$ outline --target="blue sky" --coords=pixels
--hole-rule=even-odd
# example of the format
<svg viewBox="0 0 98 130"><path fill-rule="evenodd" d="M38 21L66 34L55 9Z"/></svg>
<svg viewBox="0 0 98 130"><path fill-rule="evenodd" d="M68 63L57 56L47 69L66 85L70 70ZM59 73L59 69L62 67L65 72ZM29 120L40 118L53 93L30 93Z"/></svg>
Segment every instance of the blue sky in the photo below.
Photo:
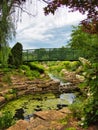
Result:
<svg viewBox="0 0 98 130"><path fill-rule="evenodd" d="M23 47L23 49L27 49L44 48L56 48L61 47L66 45L70 39L70 37L72 29L72 25L76 26L77 25L78 25L80 21L84 19L86 16L81 15L79 12L71 13L69 13L67 8L65 7L63 7L57 10L55 14L55 15L50 14L47 16L44 15L43 8L43 7L47 6L42 2L40 2L38 1L35 7L33 5L36 3L31 3L33 4L29 5L29 12L32 12L33 15L37 15L34 17L30 16L25 13L22 13L22 22L19 21L17 27L16 33L16 37L10 44L11 47L14 46L15 43L18 42L22 43ZM26 5L25 8L27 7Z"/></svg>

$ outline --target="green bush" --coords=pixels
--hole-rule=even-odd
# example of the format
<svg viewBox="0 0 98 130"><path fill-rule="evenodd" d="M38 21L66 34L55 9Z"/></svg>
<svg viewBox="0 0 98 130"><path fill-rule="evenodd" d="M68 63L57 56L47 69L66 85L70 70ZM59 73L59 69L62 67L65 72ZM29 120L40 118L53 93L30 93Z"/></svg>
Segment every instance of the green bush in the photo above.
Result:
<svg viewBox="0 0 98 130"><path fill-rule="evenodd" d="M83 105L84 105L82 101L78 101L80 100L78 99L71 105L69 106L71 107L69 107L73 113L73 117L77 118L78 120L82 120L81 119L83 116Z"/></svg>
<svg viewBox="0 0 98 130"><path fill-rule="evenodd" d="M74 108L79 111L77 112L77 111L73 113L77 113L78 113L78 117L80 114L81 120L81 122L80 122L82 126L86 127L92 124L97 124L98 120L98 63L92 63L89 61L83 58L79 58L80 61L82 65L82 71L84 72L83 75L85 78L84 82L80 84L80 88L84 95L85 92L85 97L83 103L82 101L82 106L80 105L81 107L75 105Z"/></svg>
<svg viewBox="0 0 98 130"><path fill-rule="evenodd" d="M32 72L32 76L36 78L40 77L40 74L37 70L33 70Z"/></svg>
<svg viewBox="0 0 98 130"><path fill-rule="evenodd" d="M21 65L20 68L20 72L21 72L27 76L28 77L32 77L32 70L30 70L30 67L26 65Z"/></svg>
<svg viewBox="0 0 98 130"><path fill-rule="evenodd" d="M2 68L2 72L6 73L11 71L11 69L6 67L7 68Z"/></svg>
<svg viewBox="0 0 98 130"><path fill-rule="evenodd" d="M71 61L64 61L63 64L63 68L64 68L71 71L74 71L78 68L76 67L79 67L80 63L77 61L69 62Z"/></svg>
<svg viewBox="0 0 98 130"><path fill-rule="evenodd" d="M24 71L22 72L28 77L31 79L38 78L40 75L40 71L39 73L38 69L34 69L30 70L32 69L27 65L24 65L20 66L20 69ZM29 64L30 64L30 63L29 62Z"/></svg>
<svg viewBox="0 0 98 130"><path fill-rule="evenodd" d="M25 75L28 77L32 77L32 73L31 70L27 70L29 71L25 71Z"/></svg>
<svg viewBox="0 0 98 130"><path fill-rule="evenodd" d="M25 71L29 71L30 69L30 67L26 65L21 65L20 68L21 69Z"/></svg>
<svg viewBox="0 0 98 130"><path fill-rule="evenodd" d="M9 127L15 123L15 121L14 121L12 113L8 111L6 111L0 114L0 130L4 130L4 129Z"/></svg>
<svg viewBox="0 0 98 130"><path fill-rule="evenodd" d="M7 75L3 76L3 82L8 83L10 86L12 82L11 79L10 74L5 74Z"/></svg>
<svg viewBox="0 0 98 130"><path fill-rule="evenodd" d="M38 64L31 62L27 63L27 64L30 68L32 70L36 70L40 72L40 73L44 73L44 70L43 66L42 66L37 63Z"/></svg>

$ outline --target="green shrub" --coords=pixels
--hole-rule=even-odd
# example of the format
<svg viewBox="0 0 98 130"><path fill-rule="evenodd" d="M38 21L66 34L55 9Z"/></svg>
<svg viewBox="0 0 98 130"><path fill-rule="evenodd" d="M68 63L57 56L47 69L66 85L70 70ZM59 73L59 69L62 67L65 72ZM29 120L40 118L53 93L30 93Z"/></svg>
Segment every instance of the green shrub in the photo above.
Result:
<svg viewBox="0 0 98 130"><path fill-rule="evenodd" d="M40 73L44 73L44 69L43 66L42 66L37 63L38 64L31 62L29 62L28 65L29 66L31 70L36 70L40 72Z"/></svg>
<svg viewBox="0 0 98 130"><path fill-rule="evenodd" d="M30 67L26 65L21 65L20 68L21 69L25 71L29 71L30 69Z"/></svg>
<svg viewBox="0 0 98 130"><path fill-rule="evenodd" d="M66 118L63 118L62 120L61 118L59 122L64 125L67 125L68 121Z"/></svg>
<svg viewBox="0 0 98 130"><path fill-rule="evenodd" d="M32 71L30 70L26 71L25 70L25 75L28 77L32 77Z"/></svg>
<svg viewBox="0 0 98 130"><path fill-rule="evenodd" d="M68 71L70 68L70 61L65 61L64 64L65 67Z"/></svg>
<svg viewBox="0 0 98 130"><path fill-rule="evenodd" d="M74 61L70 63L71 70L74 71L79 67L80 63L78 61Z"/></svg>
<svg viewBox="0 0 98 130"><path fill-rule="evenodd" d="M28 65L22 65L22 66L20 66L20 69L23 70L23 72L26 76L29 77L30 79L38 78L40 75L39 69L34 69L35 68L33 65L32 67L29 66L28 65L32 65L29 62ZM36 64L36 68L38 68ZM33 68L32 70L31 68ZM34 67L34 68L33 67Z"/></svg>
<svg viewBox="0 0 98 130"><path fill-rule="evenodd" d="M8 83L10 85L12 83L11 79L10 74L6 74L3 78L3 82Z"/></svg>
<svg viewBox="0 0 98 130"><path fill-rule="evenodd" d="M22 64L22 47L21 43L19 43L17 42L11 50L10 55L9 53L8 64L17 68L18 67Z"/></svg>
<svg viewBox="0 0 98 130"><path fill-rule="evenodd" d="M14 88L10 89L9 88L9 93L12 94L17 94L17 90Z"/></svg>
<svg viewBox="0 0 98 130"><path fill-rule="evenodd" d="M82 109L81 121L81 125L85 127L86 127L92 124L97 124L98 120L98 63L92 63L89 61L83 58L79 58L80 61L82 65L82 71L84 72L83 75L85 78L84 82L82 84L81 82L80 88L83 92L84 93L86 94L86 98L84 99L82 107L80 109L81 111ZM76 109L79 109L79 108L76 107ZM78 112L80 115L80 111Z"/></svg>
<svg viewBox="0 0 98 130"><path fill-rule="evenodd" d="M64 61L62 65L64 66L62 67L68 70L73 71L74 71L78 68L76 67L79 67L80 63L77 61L69 62L71 61Z"/></svg>
<svg viewBox="0 0 98 130"><path fill-rule="evenodd" d="M7 68L2 68L2 72L7 73L5 72L10 72L11 70L12 69L5 67Z"/></svg>
<svg viewBox="0 0 98 130"><path fill-rule="evenodd" d="M4 129L9 127L15 123L15 121L14 121L12 113L8 111L6 111L0 114L0 130L4 130Z"/></svg>
<svg viewBox="0 0 98 130"><path fill-rule="evenodd" d="M37 70L33 70L32 72L32 76L36 78L40 77L40 74Z"/></svg>
<svg viewBox="0 0 98 130"><path fill-rule="evenodd" d="M71 105L70 106L71 111L73 112L73 116L79 120L81 120L81 119L83 115L83 107L84 103L83 105L82 101L79 101L77 98L77 101L76 101Z"/></svg>

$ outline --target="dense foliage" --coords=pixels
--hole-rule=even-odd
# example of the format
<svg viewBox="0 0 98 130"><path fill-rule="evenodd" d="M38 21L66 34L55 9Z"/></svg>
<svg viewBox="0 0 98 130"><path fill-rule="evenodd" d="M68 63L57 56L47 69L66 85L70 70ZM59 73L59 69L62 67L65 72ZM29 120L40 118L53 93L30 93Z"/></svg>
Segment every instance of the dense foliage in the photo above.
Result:
<svg viewBox="0 0 98 130"><path fill-rule="evenodd" d="M9 40L15 35L15 31L14 27L10 13L10 10L12 5L10 2L8 5L8 1L4 0L1 0L0 3L0 46L1 60L2 66L6 66L7 64L8 53L9 53L7 49L9 47L8 40Z"/></svg>
<svg viewBox="0 0 98 130"><path fill-rule="evenodd" d="M86 126L91 124L95 124L98 120L98 53L97 49L98 43L98 36L94 34L94 35L89 34L82 31L81 26L80 26L76 28L75 27L71 35L71 39L69 43L69 46L72 48L76 49L81 50L81 52L86 54L87 57L86 58L88 59L80 58L81 66L80 72L78 71L79 74L83 76L84 76L85 79L83 83L81 84L80 85L81 90L83 91L83 95L84 97L83 101L79 103L75 103L74 111L75 115L76 116L82 121L82 125Z"/></svg>
<svg viewBox="0 0 98 130"><path fill-rule="evenodd" d="M98 33L98 1L94 0L87 0L83 1L75 0L53 0L51 1L47 0L43 0L46 4L47 2L47 7L44 8L45 14L49 14L51 12L53 15L57 9L62 6L67 6L73 13L73 11L77 11L77 9L80 13L84 14L87 13L87 19L86 19L82 21L83 27L84 30L90 33ZM22 12L23 11L23 7L21 5L25 4L24 3L29 1L30 2L29 0L3 0L5 1L1 0L0 3L0 12L2 13L4 2L6 3L7 11L7 17L10 13L11 12L15 11L15 7L21 8Z"/></svg>
<svg viewBox="0 0 98 130"><path fill-rule="evenodd" d="M22 63L22 47L21 43L16 43L12 49L11 48L11 53L10 53L8 61L9 65L14 65L12 66L19 67Z"/></svg>
<svg viewBox="0 0 98 130"><path fill-rule="evenodd" d="M2 113L0 113L1 114L0 117L0 130L4 130L4 129L9 127L9 126L13 125L14 121L13 117L11 112L7 111L6 111Z"/></svg>
<svg viewBox="0 0 98 130"><path fill-rule="evenodd" d="M74 27L71 35L71 40L69 42L68 46L72 48L73 49L79 50L82 54L85 54L85 58L89 59L91 62L98 62L98 51L97 53L98 47L98 36L96 34L92 35L82 31L82 30L81 26L77 26L79 27Z"/></svg>
<svg viewBox="0 0 98 130"><path fill-rule="evenodd" d="M80 87L85 95L85 98L83 102L81 103L82 105L81 109L77 112L80 113L79 111L82 111L81 119L82 123L82 125L87 126L93 124L97 124L98 118L98 63L91 63L87 60L83 58L80 58L80 60L82 64L82 70L81 68L82 73L81 73L85 78L84 82L81 85L80 83Z"/></svg>
<svg viewBox="0 0 98 130"><path fill-rule="evenodd" d="M9 41L12 40L12 39L15 35L15 25L18 18L17 16L19 15L15 15L15 12L18 12L14 10L18 10L15 8L19 7L20 3L22 6L24 0L0 0L0 48L1 58L1 62L3 67L6 66L7 66L7 60L9 51L7 49L9 46Z"/></svg>
<svg viewBox="0 0 98 130"><path fill-rule="evenodd" d="M84 0L86 1L78 0L54 0L50 2L46 1L48 2L48 6L44 8L45 12L45 14L49 14L51 12L53 15L57 9L62 6L67 6L70 10L71 11L73 12L78 10L81 14L83 14L87 13L87 19L86 19L81 22L83 26L83 28L86 32L93 33L98 33L98 1L94 0Z"/></svg>
<svg viewBox="0 0 98 130"><path fill-rule="evenodd" d="M20 66L19 71L20 69L20 73L22 73L30 79L40 78L41 76L41 74L45 74L45 69L40 63L32 62L28 62L30 63L25 63L25 64Z"/></svg>

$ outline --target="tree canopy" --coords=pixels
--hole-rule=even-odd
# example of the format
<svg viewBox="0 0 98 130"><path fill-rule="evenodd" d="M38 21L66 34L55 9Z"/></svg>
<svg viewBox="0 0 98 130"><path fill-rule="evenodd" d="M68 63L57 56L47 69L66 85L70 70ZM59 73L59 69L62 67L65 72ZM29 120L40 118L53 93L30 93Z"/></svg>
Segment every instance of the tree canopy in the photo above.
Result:
<svg viewBox="0 0 98 130"><path fill-rule="evenodd" d="M83 24L83 30L89 33L98 33L98 1L96 0L54 0L50 2L49 1L47 7L44 8L45 12L46 15L50 13L54 14L57 9L62 6L65 6L69 8L71 12L72 11L73 12L78 10L81 14L83 14L87 13L87 19L86 19L82 21L81 22L82 26Z"/></svg>
<svg viewBox="0 0 98 130"><path fill-rule="evenodd" d="M68 45L70 47L73 49L79 50L83 53L85 53L87 59L93 62L96 62L94 61L98 62L98 51L97 53L98 47L98 36L96 34L92 35L85 32L84 33L81 26L77 26L79 27L74 27L72 31L71 38Z"/></svg>

